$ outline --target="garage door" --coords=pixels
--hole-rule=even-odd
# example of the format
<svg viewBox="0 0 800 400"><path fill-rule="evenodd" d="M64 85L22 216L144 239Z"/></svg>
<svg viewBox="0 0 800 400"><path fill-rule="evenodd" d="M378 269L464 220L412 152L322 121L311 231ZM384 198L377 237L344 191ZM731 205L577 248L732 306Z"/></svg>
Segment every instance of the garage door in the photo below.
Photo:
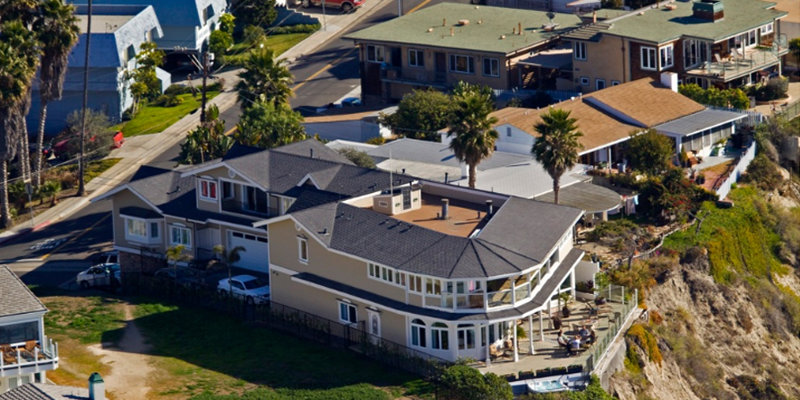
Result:
<svg viewBox="0 0 800 400"><path fill-rule="evenodd" d="M268 254L268 242L267 237L234 231L228 231L228 249L232 249L237 246L241 246L247 250L239 253L241 259L233 265L246 269L264 273L268 272L269 259Z"/></svg>

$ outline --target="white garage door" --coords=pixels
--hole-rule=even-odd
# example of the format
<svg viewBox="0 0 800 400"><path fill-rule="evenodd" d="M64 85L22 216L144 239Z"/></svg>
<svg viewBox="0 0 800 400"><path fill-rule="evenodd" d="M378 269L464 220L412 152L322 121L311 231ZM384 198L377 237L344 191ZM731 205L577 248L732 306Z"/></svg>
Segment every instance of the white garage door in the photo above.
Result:
<svg viewBox="0 0 800 400"><path fill-rule="evenodd" d="M268 242L267 237L254 235L252 234L234 231L228 231L228 249L232 249L238 246L243 246L246 250L239 253L241 259L233 265L238 267L264 273L268 272L269 259L268 254Z"/></svg>

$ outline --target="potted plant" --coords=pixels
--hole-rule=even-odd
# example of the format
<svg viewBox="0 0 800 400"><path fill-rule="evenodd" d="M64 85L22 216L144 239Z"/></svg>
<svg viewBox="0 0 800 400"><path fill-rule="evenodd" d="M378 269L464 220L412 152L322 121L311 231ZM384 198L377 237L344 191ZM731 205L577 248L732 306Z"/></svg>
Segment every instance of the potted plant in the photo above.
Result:
<svg viewBox="0 0 800 400"><path fill-rule="evenodd" d="M564 305L561 311L562 311L562 316L566 318L570 316L571 311L568 306L568 304L571 298L571 292L567 291L568 292L563 292L559 295L559 299L564 302Z"/></svg>

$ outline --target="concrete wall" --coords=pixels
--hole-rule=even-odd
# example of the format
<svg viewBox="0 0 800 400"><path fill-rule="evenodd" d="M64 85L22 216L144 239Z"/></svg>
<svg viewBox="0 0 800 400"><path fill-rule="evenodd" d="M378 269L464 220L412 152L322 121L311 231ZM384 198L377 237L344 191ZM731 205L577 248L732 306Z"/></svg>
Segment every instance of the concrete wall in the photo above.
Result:
<svg viewBox="0 0 800 400"><path fill-rule="evenodd" d="M276 7L277 17L271 26L286 26L302 24L320 24L320 20L318 18L311 15L300 12L296 9L284 7Z"/></svg>
<svg viewBox="0 0 800 400"><path fill-rule="evenodd" d="M750 163L754 159L756 152L756 142L754 141L739 161L737 165L730 175L717 190L718 199L723 200L730 191L733 183L737 182Z"/></svg>

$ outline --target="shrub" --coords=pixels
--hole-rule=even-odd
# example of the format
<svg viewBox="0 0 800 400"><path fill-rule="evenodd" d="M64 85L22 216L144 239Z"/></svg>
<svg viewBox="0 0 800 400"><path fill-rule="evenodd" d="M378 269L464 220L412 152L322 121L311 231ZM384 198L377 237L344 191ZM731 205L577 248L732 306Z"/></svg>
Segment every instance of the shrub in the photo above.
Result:
<svg viewBox="0 0 800 400"><path fill-rule="evenodd" d="M173 84L172 84L164 91L164 95L177 95L190 93L193 91L191 87L183 85Z"/></svg>
<svg viewBox="0 0 800 400"><path fill-rule="evenodd" d="M157 98L153 103L153 105L164 107L174 107L181 104L183 101L183 99L173 94L163 94Z"/></svg>
<svg viewBox="0 0 800 400"><path fill-rule="evenodd" d="M766 84L754 86L749 89L749 94L755 96L758 101L769 101L779 99L785 97L788 89L788 79L783 77L770 78Z"/></svg>
<svg viewBox="0 0 800 400"><path fill-rule="evenodd" d="M317 23L318 24L300 24L290 25L275 27L270 29L270 34L278 34L301 33L311 33L315 32L321 28L321 24Z"/></svg>
<svg viewBox="0 0 800 400"><path fill-rule="evenodd" d="M225 82L223 78L218 78L215 82L210 84L206 87L207 91L212 91L219 92L223 91Z"/></svg>
<svg viewBox="0 0 800 400"><path fill-rule="evenodd" d="M265 35L264 29L259 26L251 25L247 25L244 30L244 34L243 38L246 43L251 44L255 44L261 40Z"/></svg>
<svg viewBox="0 0 800 400"><path fill-rule="evenodd" d="M783 179L775 164L767 158L767 156L762 153L755 157L747 168L746 173L741 180L750 183L764 190L773 190L780 186Z"/></svg>
<svg viewBox="0 0 800 400"><path fill-rule="evenodd" d="M633 324L626 333L626 337L645 351L650 361L655 363L661 366L663 359L663 357L659 348L657 340L653 333L642 324Z"/></svg>
<svg viewBox="0 0 800 400"><path fill-rule="evenodd" d="M376 167L374 160L369 156L366 152L357 150L352 148L343 148L337 151L358 166L366 168L375 169Z"/></svg>
<svg viewBox="0 0 800 400"><path fill-rule="evenodd" d="M442 389L440 393L443 399L462 400L482 399L493 400L511 400L513 396L510 386L507 381L493 373L489 373L482 375L477 369L464 365L455 365L446 369L440 377L440 380Z"/></svg>

